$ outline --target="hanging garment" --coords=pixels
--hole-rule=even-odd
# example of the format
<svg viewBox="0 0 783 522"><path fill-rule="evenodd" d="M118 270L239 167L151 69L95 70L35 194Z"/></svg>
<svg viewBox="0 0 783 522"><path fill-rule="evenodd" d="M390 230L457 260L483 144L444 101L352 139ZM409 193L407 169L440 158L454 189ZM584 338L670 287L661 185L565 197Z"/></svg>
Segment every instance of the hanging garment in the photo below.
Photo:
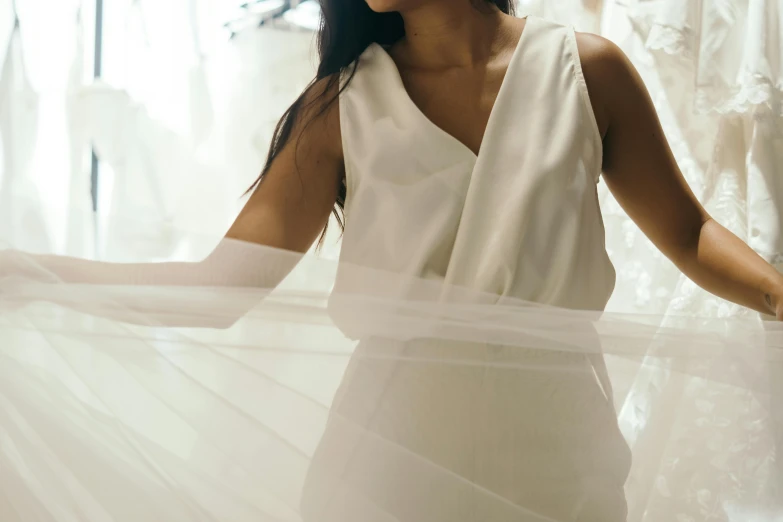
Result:
<svg viewBox="0 0 783 522"><path fill-rule="evenodd" d="M2 167L0 174L0 224L6 237L21 248L46 251L51 248L49 236L44 217L44 211L29 172L37 142L39 109L39 97L30 83L23 55L18 19L9 35L0 72L0 132Z"/></svg>
<svg viewBox="0 0 783 522"><path fill-rule="evenodd" d="M656 103L669 141L687 181L713 217L744 240L768 261L780 265L781 180L780 141L781 119L777 111L776 76L780 59L778 33L780 2L691 1L685 2L643 0L626 3L633 34L620 43L639 68ZM713 403L729 404L732 389L717 390L711 402L701 402L701 381L690 377L700 363L695 361L689 365L678 362L645 369L631 388L624 407L656 418L659 431L677 436L676 452L689 457L667 458L670 444L650 430L635 443L634 454L639 455L629 482L649 485L639 488L646 496L631 498L631 520L707 520L712 519L775 520L774 513L750 514L741 505L715 512L715 491L732 487L718 471L727 461L718 459L699 481L703 489L688 499L671 500L693 483L692 463L703 461L709 451L701 441L723 437L735 429L720 417L703 420L700 427L693 426L689 420L666 410L665 404L679 404L679 410L699 415ZM663 326L671 318L685 315L727 317L753 313L709 295L686 278L645 239L603 186L601 200L608 231L608 244L614 262L620 267L618 289L607 308L611 310L636 310L662 314ZM772 410L779 409L783 396L778 389L770 398ZM738 405L731 419L741 416L745 405Z"/></svg>
<svg viewBox="0 0 783 522"><path fill-rule="evenodd" d="M783 85L783 40L780 35L783 22L783 3L779 0L720 0L706 2L702 0L635 0L629 3L629 14L646 35L648 48L674 55L683 55L694 62L694 73L698 110L725 113L745 113L757 107L783 117L781 109L781 89Z"/></svg>
<svg viewBox="0 0 783 522"><path fill-rule="evenodd" d="M534 15L558 22L562 24L572 26L581 31L595 33L600 33L603 11L605 0L518 0L517 5L517 10L524 14Z"/></svg>

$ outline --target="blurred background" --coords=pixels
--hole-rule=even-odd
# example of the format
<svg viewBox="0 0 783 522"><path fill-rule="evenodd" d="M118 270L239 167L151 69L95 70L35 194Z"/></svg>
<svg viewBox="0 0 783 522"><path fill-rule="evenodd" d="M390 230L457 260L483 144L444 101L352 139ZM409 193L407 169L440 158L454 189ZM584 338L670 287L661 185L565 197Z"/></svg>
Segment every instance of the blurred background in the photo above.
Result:
<svg viewBox="0 0 783 522"><path fill-rule="evenodd" d="M313 76L316 63L314 37L319 18L318 2L290 0L0 0L0 228L4 242L33 251L48 251L115 260L193 258L205 253L172 239L171 229L189 230L217 237L227 228L243 203L242 195L262 167L275 122ZM783 148L781 118L783 0L521 0L519 14L535 14L601 34L619 43L641 71L655 100L675 154L692 187L714 215L771 262L783 264L780 209L783 195ZM738 308L703 295L644 239L601 184L599 189L607 230L607 246L620 274L611 308L651 313L737 314ZM333 226L322 255L335 258L339 253L338 228Z"/></svg>

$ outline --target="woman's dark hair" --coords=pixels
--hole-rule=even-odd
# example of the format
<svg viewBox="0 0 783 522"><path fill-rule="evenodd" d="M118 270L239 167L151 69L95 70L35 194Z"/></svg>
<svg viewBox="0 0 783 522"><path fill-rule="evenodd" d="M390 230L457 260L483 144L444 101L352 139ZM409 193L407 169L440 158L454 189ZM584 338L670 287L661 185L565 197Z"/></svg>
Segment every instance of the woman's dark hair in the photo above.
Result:
<svg viewBox="0 0 783 522"><path fill-rule="evenodd" d="M405 34L403 20L399 13L379 13L372 11L365 0L320 0L322 16L320 26L316 36L319 63L316 76L294 103L285 111L274 131L265 166L259 176L247 191L246 195L256 189L263 180L273 162L289 141L298 118L305 109L311 120L298 123L306 127L316 118L323 115L349 85L355 74L360 56L373 42L387 47L401 39ZM347 189L341 182L333 213L340 226L344 231L344 207ZM506 14L514 14L515 0L471 0L477 4L493 4ZM306 99L308 93L316 83L326 80L323 90L314 98ZM327 230L328 224L320 236L318 247L322 246ZM335 91L341 77L344 83ZM313 104L318 104L317 110L309 110Z"/></svg>

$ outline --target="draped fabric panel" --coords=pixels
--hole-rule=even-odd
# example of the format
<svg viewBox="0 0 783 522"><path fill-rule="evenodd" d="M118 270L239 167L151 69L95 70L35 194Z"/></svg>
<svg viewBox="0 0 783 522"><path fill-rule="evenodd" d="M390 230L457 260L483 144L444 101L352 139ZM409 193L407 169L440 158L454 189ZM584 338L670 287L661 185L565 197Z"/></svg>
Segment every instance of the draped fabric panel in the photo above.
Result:
<svg viewBox="0 0 783 522"><path fill-rule="evenodd" d="M776 323L763 328L756 320L569 311L419 279L251 245L234 245L239 262L229 278L244 270L254 286L224 286L221 275L207 273L182 287L180 268L169 272L170 284L79 285L62 283L24 254L15 258L17 276L0 278L0 459L0 512L5 520L209 520L474 522L478 520L621 522L667 520L777 522L783 514L781 474L781 329ZM196 250L214 242L214 238L167 231ZM348 292L332 291L338 267L342 283Z"/></svg>

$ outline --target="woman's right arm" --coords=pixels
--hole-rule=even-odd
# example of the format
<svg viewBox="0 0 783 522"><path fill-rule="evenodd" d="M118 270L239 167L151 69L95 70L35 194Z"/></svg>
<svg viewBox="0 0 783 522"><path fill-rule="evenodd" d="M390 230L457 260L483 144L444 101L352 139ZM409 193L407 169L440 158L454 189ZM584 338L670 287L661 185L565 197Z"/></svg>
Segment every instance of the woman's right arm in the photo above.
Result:
<svg viewBox="0 0 783 522"><path fill-rule="evenodd" d="M327 222L336 200L344 172L340 131L338 102L332 103L325 112L321 111L323 100L331 99L335 93L327 91L327 80L316 83L306 94L304 107L296 120L289 140L282 148L222 241L206 259L198 262L132 263L110 263L56 256L29 256L30 268L48 275L51 280L72 285L101 285L101 295L110 291L111 310L80 307L73 303L62 304L96 315L106 316L131 323L181 325L172 318L178 306L194 307L192 298L178 304L177 297L166 303L139 300L138 286L194 287L273 288L280 283L319 236ZM263 255L247 255L255 250L249 245L261 245L292 252L290 262L280 263L280 257L276 256L277 266L264 266ZM231 324L244 314L252 304L240 303L235 310L223 311L221 322ZM47 293L47 285L42 285L39 300L58 300ZM24 274L28 269L2 269L6 275ZM188 292L180 292L184 299ZM173 297L179 292L168 292Z"/></svg>

